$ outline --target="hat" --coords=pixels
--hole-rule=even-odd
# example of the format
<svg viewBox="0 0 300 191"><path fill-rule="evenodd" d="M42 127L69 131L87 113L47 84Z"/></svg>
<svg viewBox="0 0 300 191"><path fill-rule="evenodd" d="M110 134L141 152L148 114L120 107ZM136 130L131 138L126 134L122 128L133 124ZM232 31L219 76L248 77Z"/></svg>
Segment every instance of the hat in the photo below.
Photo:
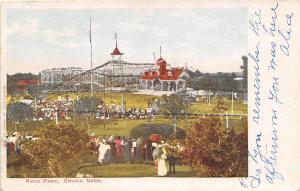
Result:
<svg viewBox="0 0 300 191"><path fill-rule="evenodd" d="M158 144L154 142L152 144L153 147L158 147Z"/></svg>

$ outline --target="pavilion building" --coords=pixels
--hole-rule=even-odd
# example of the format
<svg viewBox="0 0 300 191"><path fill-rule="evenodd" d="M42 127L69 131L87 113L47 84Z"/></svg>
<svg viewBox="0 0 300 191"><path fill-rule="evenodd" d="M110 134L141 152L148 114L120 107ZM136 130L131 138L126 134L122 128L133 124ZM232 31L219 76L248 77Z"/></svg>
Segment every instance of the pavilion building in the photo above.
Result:
<svg viewBox="0 0 300 191"><path fill-rule="evenodd" d="M183 77L184 77L184 68L182 67L171 68L167 68L167 62L161 57L156 61L157 69L145 71L140 77L140 89L143 90L165 91L172 91L174 92L179 91L184 89L186 85L186 83Z"/></svg>

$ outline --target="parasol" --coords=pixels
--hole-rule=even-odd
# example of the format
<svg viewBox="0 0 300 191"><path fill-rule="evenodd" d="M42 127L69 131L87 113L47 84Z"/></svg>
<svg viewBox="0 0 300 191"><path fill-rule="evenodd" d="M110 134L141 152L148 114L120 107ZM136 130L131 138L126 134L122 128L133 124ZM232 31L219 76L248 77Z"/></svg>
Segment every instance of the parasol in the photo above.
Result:
<svg viewBox="0 0 300 191"><path fill-rule="evenodd" d="M163 152L161 147L158 147L154 149L152 154L153 160L155 160L159 158L160 158L163 153Z"/></svg>
<svg viewBox="0 0 300 191"><path fill-rule="evenodd" d="M149 136L149 140L153 142L156 142L157 143L161 141L161 136L158 134L152 134Z"/></svg>

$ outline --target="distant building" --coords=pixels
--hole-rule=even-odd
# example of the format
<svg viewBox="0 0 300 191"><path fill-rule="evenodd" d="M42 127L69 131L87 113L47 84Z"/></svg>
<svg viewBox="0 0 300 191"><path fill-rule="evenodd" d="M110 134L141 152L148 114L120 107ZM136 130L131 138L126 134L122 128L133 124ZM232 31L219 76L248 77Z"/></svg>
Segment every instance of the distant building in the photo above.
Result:
<svg viewBox="0 0 300 191"><path fill-rule="evenodd" d="M40 73L41 84L43 85L45 90L48 90L52 88L57 86L59 84L67 81L84 72L86 71L81 68L77 67L68 67L64 68L54 68L45 70Z"/></svg>
<svg viewBox="0 0 300 191"><path fill-rule="evenodd" d="M29 79L25 80L19 80L17 83L18 89L22 91L26 89L30 86L38 85L39 81L35 79Z"/></svg>
<svg viewBox="0 0 300 191"><path fill-rule="evenodd" d="M156 61L157 69L148 70L143 73L140 77L140 89L145 90L166 91L177 91L182 90L185 88L186 84L185 80L183 79L184 75L184 68L167 68L167 62L161 57Z"/></svg>
<svg viewBox="0 0 300 191"><path fill-rule="evenodd" d="M114 49L111 54L111 60L107 61L107 62L88 70L84 70L80 68L75 67L63 68L56 68L45 70L40 73L41 79L41 83L43 86L44 90L47 90L51 92L62 91L82 91L84 92L91 91L91 87L93 87L92 91L123 91L126 89L132 88L132 86L135 90L139 82L139 78L141 74L146 70L153 69L156 67L154 63L137 63L127 62L122 59L123 54L118 47L117 40L116 45Z"/></svg>

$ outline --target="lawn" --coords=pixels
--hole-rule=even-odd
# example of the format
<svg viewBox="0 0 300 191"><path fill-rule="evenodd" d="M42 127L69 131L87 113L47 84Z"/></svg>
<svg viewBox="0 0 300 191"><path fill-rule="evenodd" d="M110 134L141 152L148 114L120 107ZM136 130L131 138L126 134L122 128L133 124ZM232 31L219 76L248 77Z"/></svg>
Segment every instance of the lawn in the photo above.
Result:
<svg viewBox="0 0 300 191"><path fill-rule="evenodd" d="M135 163L125 163L104 165L97 162L97 156L90 152L86 152L85 154L80 157L79 161L66 161L67 169L69 175L66 177L76 177L76 173L86 174L90 174L94 177L155 177L156 175L154 164L153 162ZM43 169L28 169L24 166L22 161L15 153L11 153L8 158L7 176L12 178L13 177L18 178L22 177L35 178L39 177L40 174L43 173ZM181 165L177 165L176 168L176 174L170 174L166 177L193 177L194 173L190 167ZM168 170L169 169L168 162L166 162Z"/></svg>
<svg viewBox="0 0 300 191"><path fill-rule="evenodd" d="M79 173L87 174L91 174L95 177L153 177L157 176L155 170L154 164L147 164L141 163L139 164L118 164L104 165L89 167L84 168L79 171ZM167 177L194 177L194 174L190 167L186 166L176 166L176 174L168 174ZM167 168L169 168L168 166L167 164Z"/></svg>
<svg viewBox="0 0 300 191"><path fill-rule="evenodd" d="M159 117L154 118L149 121L146 119L132 119L134 120L126 119L103 120L89 119L82 117L77 118L72 121L61 120L59 123L66 124L72 124L81 128L87 129L89 134L94 134L97 136L118 135L122 136L126 136L130 135L130 130L135 127L142 124L149 124L153 123L164 124L168 124L172 125L174 121L170 118L166 118L157 116ZM22 123L17 124L10 122L7 123L7 132L16 131L14 130L24 133L30 134L39 128L46 125L55 124L54 121L27 121ZM190 127L197 121L204 117L200 116L189 117L186 122L184 115L177 118L177 127L179 128L186 129ZM229 117L229 127L234 129L238 132L242 125L242 121L240 117L232 116L234 117ZM224 128L226 124L225 116L221 119L223 120Z"/></svg>
<svg viewBox="0 0 300 191"><path fill-rule="evenodd" d="M195 102L190 105L189 110L190 113L201 113L199 114L208 113L214 113L213 110L217 103L217 98L213 98L212 97L210 107L208 103L203 103L205 102L199 101ZM247 114L248 112L248 105L243 103L243 100L239 100L234 100L233 109L233 114ZM231 99L227 99L229 98L225 99L224 98L225 106L227 109L229 114L231 114ZM225 113L224 111L223 113Z"/></svg>

